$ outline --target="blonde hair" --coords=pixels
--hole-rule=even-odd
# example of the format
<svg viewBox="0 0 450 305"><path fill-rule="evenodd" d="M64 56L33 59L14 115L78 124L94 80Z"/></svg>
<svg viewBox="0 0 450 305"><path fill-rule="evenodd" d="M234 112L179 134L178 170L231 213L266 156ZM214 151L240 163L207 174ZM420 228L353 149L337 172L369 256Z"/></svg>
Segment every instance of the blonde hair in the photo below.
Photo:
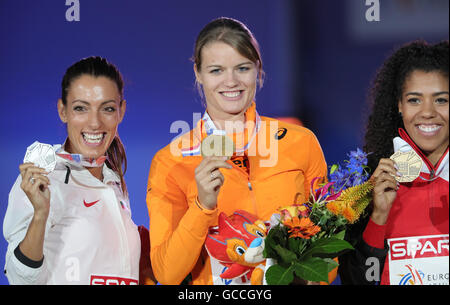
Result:
<svg viewBox="0 0 450 305"><path fill-rule="evenodd" d="M192 60L195 64L198 71L200 71L202 65L201 52L204 46L210 43L219 41L227 44L235 49L240 54L255 63L258 69L258 84L260 89L263 85L264 75L262 58L258 42L257 41L249 29L241 22L232 18L220 17L207 24L200 32L196 40Z"/></svg>

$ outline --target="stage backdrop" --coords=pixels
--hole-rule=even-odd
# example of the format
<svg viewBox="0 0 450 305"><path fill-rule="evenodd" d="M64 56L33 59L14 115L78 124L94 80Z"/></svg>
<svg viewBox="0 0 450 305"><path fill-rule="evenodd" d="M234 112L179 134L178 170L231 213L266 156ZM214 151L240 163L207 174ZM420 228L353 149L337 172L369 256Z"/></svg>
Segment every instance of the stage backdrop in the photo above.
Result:
<svg viewBox="0 0 450 305"><path fill-rule="evenodd" d="M231 0L225 1L203 0L175 0L159 1L137 0L124 1L114 0L43 0L39 1L17 0L0 0L0 103L2 110L0 125L0 220L6 212L9 191L19 173L18 166L22 162L27 146L36 141L53 144L62 143L66 136L65 126L59 121L55 104L60 96L60 83L66 68L79 59L93 55L103 56L118 66L124 76L127 111L119 132L127 150L128 168L126 179L130 194L134 222L148 227L149 221L145 200L147 179L152 158L157 150L168 144L177 134L170 133L170 125L177 120L187 121L192 127L193 113L200 113L204 110L194 84L193 64L190 60L196 35L207 22L221 16L233 17L247 24L260 42L266 75L264 87L257 94L256 100L259 112L267 116L293 116L298 118L317 135L329 164L345 158L348 151L360 147L367 110L365 100L369 84L376 70L393 48L412 40L421 38L434 42L448 38L448 0L423 1L419 0L390 1L380 0L379 15L373 14L367 18L367 11L372 7L363 0L328 1L266 0ZM3 269L7 242L0 237L0 265ZM7 279L1 272L0 284L7 284Z"/></svg>

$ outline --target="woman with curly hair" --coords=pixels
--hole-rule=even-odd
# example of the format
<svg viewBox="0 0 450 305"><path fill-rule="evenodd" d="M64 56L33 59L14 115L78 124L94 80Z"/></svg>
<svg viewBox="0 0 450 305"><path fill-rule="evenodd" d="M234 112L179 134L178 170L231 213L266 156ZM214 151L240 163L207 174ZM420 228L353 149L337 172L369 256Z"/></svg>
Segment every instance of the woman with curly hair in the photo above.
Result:
<svg viewBox="0 0 450 305"><path fill-rule="evenodd" d="M356 250L341 257L340 275L343 284L370 284L379 282L383 284L448 284L449 196L449 163L448 159L449 135L449 45L447 41L432 45L422 41L416 41L408 44L397 50L384 64L378 72L370 95L372 110L367 126L364 149L368 154L368 166L374 170L371 179L374 186L372 203L366 221L362 221L351 229L347 237L354 243ZM395 153L404 153L419 160L418 177L411 182L403 182L401 171L405 173L403 167L409 163L396 162L389 157Z"/></svg>

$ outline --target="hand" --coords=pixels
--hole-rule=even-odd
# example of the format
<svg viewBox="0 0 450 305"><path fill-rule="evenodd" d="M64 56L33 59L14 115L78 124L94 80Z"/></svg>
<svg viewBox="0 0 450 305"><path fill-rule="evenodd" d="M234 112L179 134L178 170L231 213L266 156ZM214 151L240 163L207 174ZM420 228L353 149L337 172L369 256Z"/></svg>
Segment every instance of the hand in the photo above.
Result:
<svg viewBox="0 0 450 305"><path fill-rule="evenodd" d="M231 170L232 166L226 162L227 157L204 157L202 161L195 170L195 178L197 186L199 203L206 209L214 209L217 204L217 199L220 189L224 182L224 177L218 168L226 168Z"/></svg>
<svg viewBox="0 0 450 305"><path fill-rule="evenodd" d="M394 177L400 175L397 171L395 163L392 159L384 158L379 161L378 166L371 178L370 178L374 186L373 193L373 197L374 209L371 216L372 221L379 225L384 225L386 222L393 203L396 197L399 184Z"/></svg>
<svg viewBox="0 0 450 305"><path fill-rule="evenodd" d="M27 196L33 206L34 210L34 215L42 217L46 219L48 216L50 205L50 192L48 187L50 183L49 179L43 174L48 174L45 170L36 166L32 163L24 163L19 166L21 177L22 175L22 182L20 186Z"/></svg>

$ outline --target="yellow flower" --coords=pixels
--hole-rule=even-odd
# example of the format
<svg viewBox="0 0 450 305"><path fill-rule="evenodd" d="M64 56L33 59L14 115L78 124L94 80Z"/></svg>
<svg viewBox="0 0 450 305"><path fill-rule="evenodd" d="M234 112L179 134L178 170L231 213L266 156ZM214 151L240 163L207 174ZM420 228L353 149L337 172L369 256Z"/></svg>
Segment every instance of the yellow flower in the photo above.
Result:
<svg viewBox="0 0 450 305"><path fill-rule="evenodd" d="M360 216L370 202L371 200L370 196L373 186L369 180L366 183L349 188L343 191L339 197L334 201L327 203L327 207L333 214L337 215L341 215L345 217L351 224L358 220Z"/></svg>
<svg viewBox="0 0 450 305"><path fill-rule="evenodd" d="M278 210L280 213L281 217L281 221L283 222L299 216L307 216L309 211L307 207L303 205L295 204L293 205L287 206L279 208Z"/></svg>
<svg viewBox="0 0 450 305"><path fill-rule="evenodd" d="M355 202L365 197L372 191L373 187L372 183L369 181L365 182L365 183L348 188L343 191L337 200L339 200L347 202Z"/></svg>

